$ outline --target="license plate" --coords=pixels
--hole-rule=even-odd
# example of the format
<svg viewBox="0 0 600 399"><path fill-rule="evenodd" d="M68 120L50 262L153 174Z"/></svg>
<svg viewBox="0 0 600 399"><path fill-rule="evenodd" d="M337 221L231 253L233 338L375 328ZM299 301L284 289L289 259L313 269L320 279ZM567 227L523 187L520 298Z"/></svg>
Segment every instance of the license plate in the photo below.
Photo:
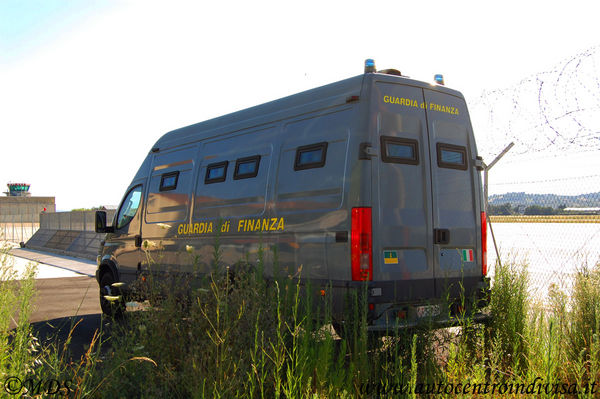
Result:
<svg viewBox="0 0 600 399"><path fill-rule="evenodd" d="M418 318L430 317L434 317L439 315L440 313L440 306L438 305L423 305L425 306L420 306L416 307L416 313Z"/></svg>

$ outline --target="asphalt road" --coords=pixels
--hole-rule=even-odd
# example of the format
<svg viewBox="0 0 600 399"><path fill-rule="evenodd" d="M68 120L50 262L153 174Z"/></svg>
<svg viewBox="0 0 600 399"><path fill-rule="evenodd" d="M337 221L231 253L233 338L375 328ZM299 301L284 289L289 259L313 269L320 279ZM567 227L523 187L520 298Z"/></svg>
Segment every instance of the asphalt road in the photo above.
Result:
<svg viewBox="0 0 600 399"><path fill-rule="evenodd" d="M22 273L30 262L37 262L37 277L35 281L36 294L33 309L30 320L35 335L42 343L51 345L57 349L62 349L70 333L71 337L68 356L74 361L78 361L88 348L96 331L103 331L105 341L110 335L112 320L102 317L99 302L99 291L97 282L93 277L96 266L92 261L18 247L11 249L10 254L5 260L8 266L17 271L17 276ZM108 341L104 348L108 347L110 341Z"/></svg>
<svg viewBox="0 0 600 399"><path fill-rule="evenodd" d="M98 284L93 277L84 276L80 277L39 279L35 280L37 293L36 308L31 318L31 322L36 322L72 316L81 315L100 314L101 310L99 303L99 299Z"/></svg>
<svg viewBox="0 0 600 399"><path fill-rule="evenodd" d="M41 279L36 280L37 297L35 301L34 311L30 318L35 334L42 343L52 343L61 349L73 327L69 349L69 355L75 361L79 360L89 346L96 331L100 330L109 331L110 320L102 319L99 299L98 284L94 278L86 276L78 277Z"/></svg>

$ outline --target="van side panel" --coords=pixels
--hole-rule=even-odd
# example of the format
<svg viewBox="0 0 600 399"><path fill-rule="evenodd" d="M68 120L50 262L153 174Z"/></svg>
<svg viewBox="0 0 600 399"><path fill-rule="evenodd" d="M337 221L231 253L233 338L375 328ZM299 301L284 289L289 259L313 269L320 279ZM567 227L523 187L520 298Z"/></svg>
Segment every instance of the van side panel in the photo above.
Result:
<svg viewBox="0 0 600 399"><path fill-rule="evenodd" d="M346 277L338 275L331 276L327 264L327 247L335 237L335 230L348 230L348 211L343 208L348 183L346 179L349 138L353 115L349 106L334 112L322 113L291 121L284 125L282 135L283 139L278 163L274 202L275 216L285 219L285 230L278 236L280 264L287 274L325 281L332 278L339 279ZM311 152L322 153L323 157L321 164L316 160L306 165L302 163L304 153L299 151L304 148ZM298 267L303 268L298 275Z"/></svg>
<svg viewBox="0 0 600 399"><path fill-rule="evenodd" d="M177 238L177 226L188 221L192 194L192 189L197 167L198 145L186 145L157 153L151 154L152 162L146 190L147 196L144 209L144 221L141 235L143 240L142 249L145 253L143 265L140 267L140 271L159 267L163 270L186 271L191 271L189 258L185 252L181 250L181 246ZM152 264L148 265L147 256Z"/></svg>
<svg viewBox="0 0 600 399"><path fill-rule="evenodd" d="M267 189L270 181L271 165L273 161L273 144L277 138L278 128L270 127L265 129L249 131L223 138L210 140L203 143L202 150L202 160L196 184L194 204L193 221L198 222L223 218L242 218L248 216L260 217L266 213L266 207ZM257 176L241 179L234 179L236 160L247 158L253 156L259 156ZM223 182L206 183L207 166L227 161L227 173Z"/></svg>
<svg viewBox="0 0 600 399"><path fill-rule="evenodd" d="M193 243L197 271L207 273L211 271L215 248L218 244L222 263L232 267L246 259L255 264L259 248L265 249L263 255L267 264L265 272L271 273L269 248L276 242L275 231L264 226L264 220L272 221L273 213L268 203L271 196L274 164L274 155L278 144L279 126L270 125L266 127L244 130L225 135L218 139L205 140L201 145L200 160L195 185L192 217L188 228L182 227L178 235L182 243ZM255 158L257 167L256 174L240 178L240 170L236 175L236 163L247 158ZM213 182L209 179L212 165L227 163L224 180Z"/></svg>
<svg viewBox="0 0 600 399"><path fill-rule="evenodd" d="M145 223L166 223L186 220L188 213L191 197L192 176L194 171L195 161L198 150L197 146L188 146L174 150L166 151L154 155L150 178L148 184Z"/></svg>

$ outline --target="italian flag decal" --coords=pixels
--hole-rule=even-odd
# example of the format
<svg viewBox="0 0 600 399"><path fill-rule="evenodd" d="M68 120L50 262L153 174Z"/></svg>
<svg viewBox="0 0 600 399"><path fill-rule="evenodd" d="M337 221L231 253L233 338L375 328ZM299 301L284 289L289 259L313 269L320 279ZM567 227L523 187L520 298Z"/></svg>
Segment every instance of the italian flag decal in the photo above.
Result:
<svg viewBox="0 0 600 399"><path fill-rule="evenodd" d="M473 250L471 249L462 249L461 252L462 261L467 262L472 262L474 261L474 257Z"/></svg>

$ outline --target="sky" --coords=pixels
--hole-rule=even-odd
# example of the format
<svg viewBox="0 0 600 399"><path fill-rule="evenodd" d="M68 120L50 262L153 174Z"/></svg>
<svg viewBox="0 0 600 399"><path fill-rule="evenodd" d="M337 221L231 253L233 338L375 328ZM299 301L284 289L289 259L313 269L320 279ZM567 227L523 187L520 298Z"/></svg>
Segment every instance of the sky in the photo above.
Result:
<svg viewBox="0 0 600 399"><path fill-rule="evenodd" d="M171 130L362 73L365 58L374 58L378 68L396 68L412 78L431 81L435 73L444 73L446 85L462 92L469 102L478 100L483 92L514 87L527 78L547 71L574 55L600 44L596 17L590 2L515 1L491 2L476 1L378 2L328 1L239 1L217 2L191 1L126 1L0 0L0 134L2 139L0 163L0 186L10 182L30 182L33 196L55 196L58 210L118 204L141 162L159 137ZM479 146L485 148L489 135L477 133L476 115L472 115ZM590 156L583 164L587 169L596 157ZM511 179L508 171L498 179ZM573 170L581 167L581 156Z"/></svg>

